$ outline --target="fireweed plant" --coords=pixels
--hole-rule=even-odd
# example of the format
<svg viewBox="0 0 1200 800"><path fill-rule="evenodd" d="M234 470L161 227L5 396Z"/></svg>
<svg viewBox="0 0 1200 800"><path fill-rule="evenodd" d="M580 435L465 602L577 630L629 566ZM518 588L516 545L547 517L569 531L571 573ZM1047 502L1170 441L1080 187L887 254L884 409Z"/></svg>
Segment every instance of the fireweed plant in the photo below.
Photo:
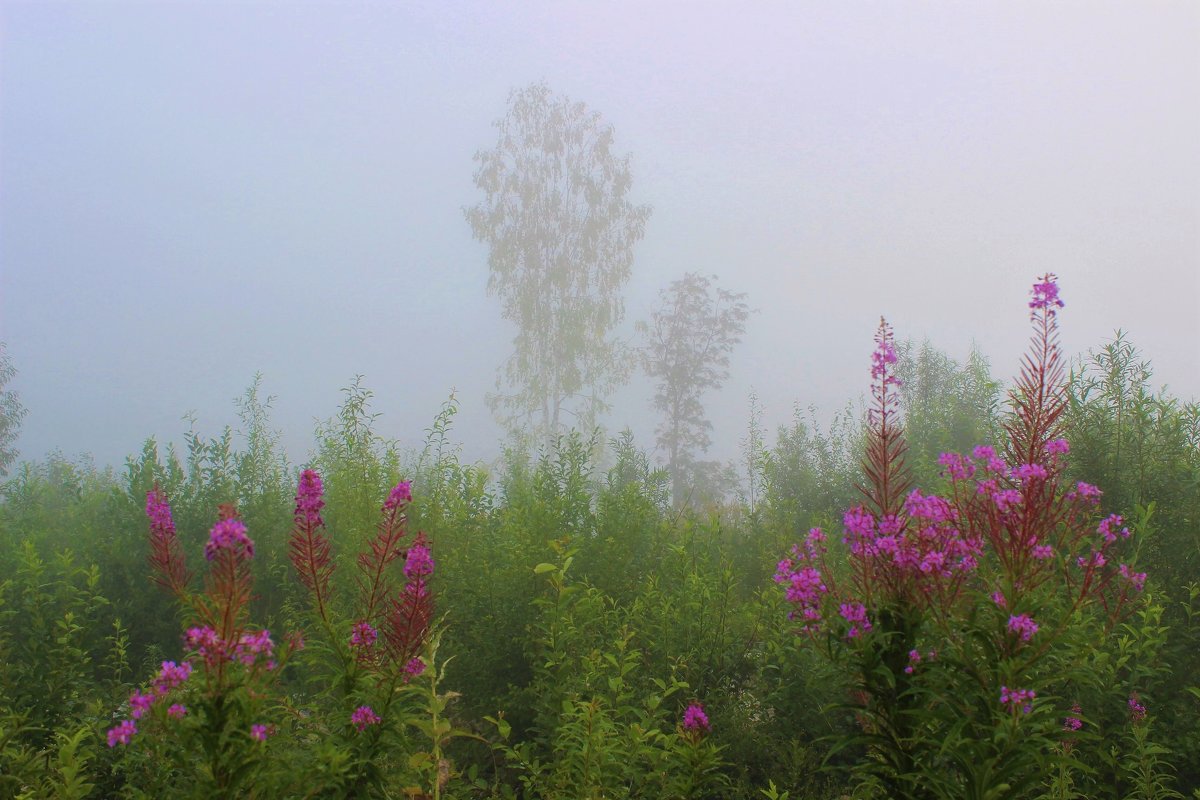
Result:
<svg viewBox="0 0 1200 800"><path fill-rule="evenodd" d="M1067 399L1063 361L1057 339L1057 311L1063 307L1054 275L1046 275L1032 287L1032 344L1010 398L1011 410L998 446L981 445L969 454L944 453L940 458L945 484L940 495L913 488L905 464L905 442L897 407L896 355L890 326L881 321L871 362L872 390L860 504L845 511L840 549L817 527L780 562L775 577L793 608L788 617L830 660L846 665L852 683L849 704L859 731L843 737L837 749L857 745L867 752L856 773L891 798L1014 798L1035 795L1053 770L1076 766L1065 740L1078 738L1087 716L1072 706L1075 694L1089 683L1088 658L1095 643L1131 611L1147 577L1128 564L1130 530L1119 516L1100 517L1098 488L1083 482L1067 485L1062 473L1071 447L1061 434ZM1076 727L1062 725L1067 714Z"/></svg>
<svg viewBox="0 0 1200 800"><path fill-rule="evenodd" d="M435 718L446 704L428 664L433 661L433 596L428 582L435 566L424 534L407 543L406 507L412 500L409 482L397 483L384 504L377 531L357 560L357 598L345 616L330 587L333 565L330 540L324 535L322 480L313 469L300 476L289 548L291 561L311 600L310 620L322 635L310 641L312 654L305 665L329 673L311 708L301 708L281 689L281 674L288 659L305 648L305 636L297 630L278 648L269 630L251 625L248 612L253 590L250 566L256 548L233 505L223 505L203 551L208 565L201 591L194 591L166 497L156 488L148 494L146 512L150 522L150 562L156 582L179 600L188 619L182 661L165 661L151 683L128 698L128 712L107 733L108 747L133 746L142 735L162 745L173 775L194 774L197 796L373 796L399 774L406 783L425 784L437 798L448 771L440 746L454 734ZM271 746L276 735L319 745L310 770L272 762ZM428 752L414 754L404 735L409 727L430 733ZM398 752L407 757L404 767L396 765ZM420 715L433 709L433 724Z"/></svg>

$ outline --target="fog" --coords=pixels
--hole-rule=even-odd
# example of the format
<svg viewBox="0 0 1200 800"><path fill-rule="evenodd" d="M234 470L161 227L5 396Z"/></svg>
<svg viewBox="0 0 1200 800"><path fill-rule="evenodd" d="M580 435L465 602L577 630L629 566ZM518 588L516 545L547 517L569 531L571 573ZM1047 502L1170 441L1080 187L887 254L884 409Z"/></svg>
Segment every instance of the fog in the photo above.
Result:
<svg viewBox="0 0 1200 800"><path fill-rule="evenodd" d="M488 248L473 238L463 210L479 202L473 155L493 146L511 92L539 81L598 112L614 130L616 154L631 154L631 201L653 207L634 257L619 335L632 342L663 288L686 272L710 273L754 308L724 387L707 395L716 458L733 458L748 421L748 392L758 392L768 429L788 420L795 404L828 414L865 393L875 325L886 314L900 338L929 339L958 359L977 341L1001 379L1013 374L1028 337L1027 289L1037 275L1052 270L1061 279L1063 346L1071 354L1102 345L1120 327L1154 364L1155 379L1186 399L1200 394L1200 6L1194 2L991 2L987 3L222 3L3 3L0 10L0 332L19 375L10 384L28 410L17 445L27 459L55 449L117 464L148 436L177 440L191 411L202 434L236 422L234 399L260 370L291 457L305 460L315 420L335 414L344 388L358 374L373 392L380 433L414 446L453 387L463 406L454 431L469 458L492 459L504 434L485 402L516 333L488 292ZM610 434L630 425L644 448L654 445L653 385L636 372L603 421Z"/></svg>

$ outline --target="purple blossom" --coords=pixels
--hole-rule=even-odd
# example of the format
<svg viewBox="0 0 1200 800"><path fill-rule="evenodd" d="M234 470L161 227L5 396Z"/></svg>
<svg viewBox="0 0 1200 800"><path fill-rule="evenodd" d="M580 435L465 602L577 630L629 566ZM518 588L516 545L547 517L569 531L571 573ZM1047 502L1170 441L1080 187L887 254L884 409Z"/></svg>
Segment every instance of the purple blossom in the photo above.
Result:
<svg viewBox="0 0 1200 800"><path fill-rule="evenodd" d="M877 346L872 355L872 362L871 375L873 379L883 381L884 386L891 385L899 386L901 381L890 372L889 367L897 362L898 358L894 348L891 328L886 323L882 323L875 339Z"/></svg>
<svg viewBox="0 0 1200 800"><path fill-rule="evenodd" d="M392 489L386 502L383 507L385 511L399 509L412 502L411 483L408 481L401 481Z"/></svg>
<svg viewBox="0 0 1200 800"><path fill-rule="evenodd" d="M324 524L320 515L320 511L324 506L322 481L318 473L311 469L306 469L301 473L296 494L296 516L313 528Z"/></svg>
<svg viewBox="0 0 1200 800"><path fill-rule="evenodd" d="M187 707L181 704L172 704L168 709L167 713L171 718L178 719L184 717L187 713Z"/></svg>
<svg viewBox="0 0 1200 800"><path fill-rule="evenodd" d="M376 642L378 635L378 631L369 623L365 621L360 621L352 626L352 635L350 641L350 647L356 649L364 649L369 648Z"/></svg>
<svg viewBox="0 0 1200 800"><path fill-rule="evenodd" d="M1116 514L1112 514L1100 523L1097 529L1098 534L1103 538L1106 544L1110 544L1116 541L1118 535L1122 538L1127 538L1131 535L1128 527L1123 527L1118 531L1114 533L1113 528L1123 525L1123 517Z"/></svg>
<svg viewBox="0 0 1200 800"><path fill-rule="evenodd" d="M1022 504L1023 498L1021 493L1013 488L992 493L992 499L1000 513L1007 513L1012 506Z"/></svg>
<svg viewBox="0 0 1200 800"><path fill-rule="evenodd" d="M1048 477L1048 473L1046 469L1043 465L1034 463L1019 465L1013 468L1011 473L1013 478L1026 482L1033 479L1039 479L1043 480Z"/></svg>
<svg viewBox="0 0 1200 800"><path fill-rule="evenodd" d="M1050 455L1059 455L1069 453L1070 448L1069 443L1066 439L1060 438L1046 442L1045 449L1046 453Z"/></svg>
<svg viewBox="0 0 1200 800"><path fill-rule="evenodd" d="M975 469L974 465L958 453L946 452L939 455L938 463L945 468L943 474L953 480L964 480L969 479L974 475Z"/></svg>
<svg viewBox="0 0 1200 800"><path fill-rule="evenodd" d="M1147 710L1145 706L1140 703L1140 699L1136 691L1131 694L1128 700L1128 705L1131 717L1134 722L1139 722L1145 719L1147 715Z"/></svg>
<svg viewBox="0 0 1200 800"><path fill-rule="evenodd" d="M364 705L357 708L351 715L351 722L355 725L359 732L363 732L369 726L380 724L381 719L373 710L370 706Z"/></svg>
<svg viewBox="0 0 1200 800"><path fill-rule="evenodd" d="M998 590L991 593L991 599L999 608L1007 608L1007 602L1003 593Z"/></svg>
<svg viewBox="0 0 1200 800"><path fill-rule="evenodd" d="M107 731L107 738L108 746L112 748L119 744L128 744L137 732L137 728L135 724L132 720L123 720L122 722Z"/></svg>
<svg viewBox="0 0 1200 800"><path fill-rule="evenodd" d="M1093 551L1092 555L1088 557L1081 556L1077 558L1077 565L1081 568L1087 568L1090 564L1098 568L1105 566L1107 560L1101 551Z"/></svg>
<svg viewBox="0 0 1200 800"><path fill-rule="evenodd" d="M175 528L172 517L171 506L157 490L152 490L147 493L146 514L153 526L163 531L174 534Z"/></svg>
<svg viewBox="0 0 1200 800"><path fill-rule="evenodd" d="M404 671L409 679L418 677L423 674L426 668L426 664L422 658L414 657L405 664Z"/></svg>
<svg viewBox="0 0 1200 800"><path fill-rule="evenodd" d="M231 518L221 520L211 529L209 540L205 547L205 555L207 560L212 561L218 552L222 550L230 550L236 555L243 558L252 558L254 554L254 544L246 534L247 528L239 519Z"/></svg>
<svg viewBox="0 0 1200 800"><path fill-rule="evenodd" d="M845 637L851 639L858 637L862 633L868 632L873 628L868 618L865 606L861 603L844 603L839 606L839 614L850 624L850 628Z"/></svg>
<svg viewBox="0 0 1200 800"><path fill-rule="evenodd" d="M1093 505L1097 505L1103 493L1100 489L1093 485L1081 481L1077 483L1076 489L1067 493L1066 499L1070 500L1081 499Z"/></svg>
<svg viewBox="0 0 1200 800"><path fill-rule="evenodd" d="M250 734L251 738L260 742L265 742L270 734L270 731L266 725L260 724L252 724Z"/></svg>
<svg viewBox="0 0 1200 800"><path fill-rule="evenodd" d="M421 542L416 542L408 548L404 569L405 576L411 580L419 579L429 575L434 571L434 563L429 548Z"/></svg>
<svg viewBox="0 0 1200 800"><path fill-rule="evenodd" d="M1058 278L1052 273L1048 273L1042 279L1042 283L1035 283L1031 291L1032 299L1028 304L1031 311L1031 317L1036 317L1036 312L1043 309L1047 311L1047 315L1051 317L1056 316L1056 309L1064 307L1064 303L1059 297L1059 289L1056 282Z"/></svg>
<svg viewBox="0 0 1200 800"><path fill-rule="evenodd" d="M1082 712L1081 706L1077 703L1071 707L1071 716L1064 718L1063 730L1070 732L1078 731L1083 727L1083 722L1079 717Z"/></svg>
<svg viewBox="0 0 1200 800"><path fill-rule="evenodd" d="M1143 572L1135 572L1125 563L1119 564L1119 574L1133 585L1134 589L1139 592L1143 591L1145 582L1147 578L1147 573Z"/></svg>
<svg viewBox="0 0 1200 800"><path fill-rule="evenodd" d="M268 660L272 657L274 644L268 630L265 629L256 634L243 634L240 638L231 657L248 666L252 666L261 654Z"/></svg>
<svg viewBox="0 0 1200 800"><path fill-rule="evenodd" d="M136 691L129 697L129 702L131 709L131 716L135 719L140 719L151 707L156 699L154 695L150 694L143 694Z"/></svg>
<svg viewBox="0 0 1200 800"><path fill-rule="evenodd" d="M1035 559L1042 560L1047 560L1053 558L1053 547L1050 545L1037 545L1032 548L1032 553Z"/></svg>
<svg viewBox="0 0 1200 800"><path fill-rule="evenodd" d="M685 711L683 718L683 726L685 730L694 731L711 731L711 727L709 719L704 710L702 705L698 703L694 703L689 705Z"/></svg>
<svg viewBox="0 0 1200 800"><path fill-rule="evenodd" d="M1032 702L1036 695L1036 691L1029 689L1010 689L1005 686L1001 686L1001 703L1015 712L1018 708L1025 714L1029 714L1032 710Z"/></svg>
<svg viewBox="0 0 1200 800"><path fill-rule="evenodd" d="M921 662L921 655L919 650L914 649L909 652L908 658L909 662L903 671L908 674L913 674L915 666Z"/></svg>
<svg viewBox="0 0 1200 800"><path fill-rule="evenodd" d="M186 661L181 664L177 664L173 661L163 661L161 668L153 683L155 693L161 696L178 687L188 679L192 671L192 665Z"/></svg>
<svg viewBox="0 0 1200 800"><path fill-rule="evenodd" d="M1010 616L1008 623L1008 628L1011 632L1019 634L1022 640L1028 642L1038 630L1038 624L1030 617L1026 614Z"/></svg>

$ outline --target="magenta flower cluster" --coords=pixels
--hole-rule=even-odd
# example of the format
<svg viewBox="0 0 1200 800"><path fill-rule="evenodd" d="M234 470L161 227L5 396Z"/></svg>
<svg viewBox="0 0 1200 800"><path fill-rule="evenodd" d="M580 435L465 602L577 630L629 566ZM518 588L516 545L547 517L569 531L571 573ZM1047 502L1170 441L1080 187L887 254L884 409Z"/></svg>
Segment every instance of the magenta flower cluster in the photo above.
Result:
<svg viewBox="0 0 1200 800"><path fill-rule="evenodd" d="M361 621L353 625L350 646L353 649L368 649L372 647L376 641L378 636L378 631L369 623L365 621Z"/></svg>
<svg viewBox="0 0 1200 800"><path fill-rule="evenodd" d="M235 518L220 520L211 530L209 539L205 546L205 556L207 560L212 561L220 551L232 551L237 558L252 558L254 554L254 544L247 535L247 529L244 523Z"/></svg>
<svg viewBox="0 0 1200 800"><path fill-rule="evenodd" d="M702 705L698 703L692 703L686 709L684 713L682 725L685 730L696 732L707 732L711 731L711 725Z"/></svg>
<svg viewBox="0 0 1200 800"><path fill-rule="evenodd" d="M1014 615L1009 617L1008 626L1009 631L1018 634L1022 641L1028 642L1038 630L1038 624L1030 617L1026 614Z"/></svg>
<svg viewBox="0 0 1200 800"><path fill-rule="evenodd" d="M1135 722L1141 722L1147 717L1147 710L1145 706L1140 703L1140 699L1137 692L1133 692L1128 700L1128 706L1131 718Z"/></svg>
<svg viewBox="0 0 1200 800"><path fill-rule="evenodd" d="M318 473L311 469L306 469L301 473L296 494L296 516L314 528L324 524L319 512L324 506L322 481Z"/></svg>
<svg viewBox="0 0 1200 800"><path fill-rule="evenodd" d="M177 664L173 661L163 661L160 670L151 683L151 690L147 692L136 691L129 697L130 713L131 719L124 720L107 732L108 746L113 748L118 744L128 744L138 730L133 720L141 719L158 702L187 681L193 671L190 663ZM174 704L168 710L168 716L179 718L185 714L186 710L182 705Z"/></svg>
<svg viewBox="0 0 1200 800"><path fill-rule="evenodd" d="M1032 702L1036 696L1036 692L1031 689L1010 689L1006 686L1001 686L1001 704L1014 711L1019 710L1026 715L1032 712Z"/></svg>
<svg viewBox="0 0 1200 800"><path fill-rule="evenodd" d="M364 705L357 708L351 715L351 722L355 725L359 732L363 732L367 727L379 724L382 720L373 710L370 706Z"/></svg>
<svg viewBox="0 0 1200 800"><path fill-rule="evenodd" d="M1064 308L1064 303L1059 297L1059 289L1056 282L1056 276L1052 273L1047 275L1042 282L1034 284L1032 291L1032 300L1028 303L1031 310L1031 317L1036 318L1038 310L1044 310L1049 317L1055 317L1057 308Z"/></svg>
<svg viewBox="0 0 1200 800"><path fill-rule="evenodd" d="M402 509L412 501L411 482L407 481L400 481L391 491L383 507L385 511Z"/></svg>

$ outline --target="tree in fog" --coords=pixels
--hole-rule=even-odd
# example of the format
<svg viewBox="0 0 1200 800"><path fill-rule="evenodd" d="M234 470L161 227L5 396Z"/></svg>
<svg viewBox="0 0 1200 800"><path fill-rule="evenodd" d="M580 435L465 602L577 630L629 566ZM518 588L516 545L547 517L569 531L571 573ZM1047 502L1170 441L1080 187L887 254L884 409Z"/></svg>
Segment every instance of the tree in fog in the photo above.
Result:
<svg viewBox="0 0 1200 800"><path fill-rule="evenodd" d="M8 468L17 457L17 451L13 446L17 437L20 423L26 412L15 392L6 388L9 381L15 376L16 372L9 357L4 343L0 341L0 477L7 476Z"/></svg>
<svg viewBox="0 0 1200 800"><path fill-rule="evenodd" d="M700 460L711 443L710 433L712 426L706 417L702 397L707 390L719 388L728 377L731 350L741 339L749 313L744 293L734 293L715 287L712 278L689 272L660 293L660 305L648 322L639 323L638 328L644 339L642 355L647 374L658 381L653 403L663 416L656 430L658 448L665 453L675 503L682 504L688 492L713 465Z"/></svg>
<svg viewBox="0 0 1200 800"><path fill-rule="evenodd" d="M489 293L500 297L503 316L517 325L513 353L501 370L489 403L511 430L529 429L547 443L567 426L589 427L606 408L605 397L628 376L624 351L611 332L624 317L623 287L630 276L634 245L642 238L651 209L630 203L630 157L615 154L612 128L595 112L539 83L511 93L507 114L495 123L500 135L495 148L477 152L474 181L485 197L479 204L464 210L475 237L489 246Z"/></svg>

